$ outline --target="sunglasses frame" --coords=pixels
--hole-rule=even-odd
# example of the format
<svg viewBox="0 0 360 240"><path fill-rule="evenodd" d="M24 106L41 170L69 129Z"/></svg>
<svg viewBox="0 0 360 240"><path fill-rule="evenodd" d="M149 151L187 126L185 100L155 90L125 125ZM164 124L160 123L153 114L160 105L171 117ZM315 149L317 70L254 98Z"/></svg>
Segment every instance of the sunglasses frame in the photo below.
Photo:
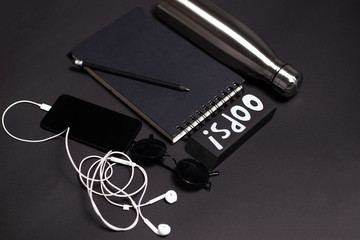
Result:
<svg viewBox="0 0 360 240"><path fill-rule="evenodd" d="M149 134L149 138L142 139L134 142L130 149L132 157L136 160L149 160L171 171L175 172L178 176L183 182L193 186L201 187L208 191L212 190L211 189L211 183L208 179L212 176L220 175L218 171L213 172L209 172L208 168L202 163L197 160L190 158L183 159L177 162L174 157L173 157L167 153L167 148L164 142L158 139L154 138L153 134ZM196 176L192 177L184 173L190 168L195 169L203 176ZM168 157L174 161L175 165L175 170L161 161L166 158L164 157ZM196 177L200 177L195 182Z"/></svg>

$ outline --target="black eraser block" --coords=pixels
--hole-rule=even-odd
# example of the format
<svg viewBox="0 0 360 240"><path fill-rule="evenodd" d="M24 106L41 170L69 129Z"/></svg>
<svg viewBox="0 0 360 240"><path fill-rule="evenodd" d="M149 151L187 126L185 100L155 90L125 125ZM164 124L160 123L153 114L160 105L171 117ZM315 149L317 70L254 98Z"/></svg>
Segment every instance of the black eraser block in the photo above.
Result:
<svg viewBox="0 0 360 240"><path fill-rule="evenodd" d="M248 88L244 88L233 102L220 111L203 126L194 133L188 140L185 148L187 153L207 166L209 170L212 170L222 162L271 119L275 112L277 106L271 100L253 89Z"/></svg>

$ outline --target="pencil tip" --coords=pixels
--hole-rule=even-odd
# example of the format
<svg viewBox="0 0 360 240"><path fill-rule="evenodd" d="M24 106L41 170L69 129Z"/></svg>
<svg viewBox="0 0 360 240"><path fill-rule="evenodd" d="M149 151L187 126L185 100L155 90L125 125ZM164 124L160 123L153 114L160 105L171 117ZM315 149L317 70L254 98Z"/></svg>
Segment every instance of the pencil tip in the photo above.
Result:
<svg viewBox="0 0 360 240"><path fill-rule="evenodd" d="M190 92L190 89L183 86L179 86L179 88L181 91L185 91Z"/></svg>

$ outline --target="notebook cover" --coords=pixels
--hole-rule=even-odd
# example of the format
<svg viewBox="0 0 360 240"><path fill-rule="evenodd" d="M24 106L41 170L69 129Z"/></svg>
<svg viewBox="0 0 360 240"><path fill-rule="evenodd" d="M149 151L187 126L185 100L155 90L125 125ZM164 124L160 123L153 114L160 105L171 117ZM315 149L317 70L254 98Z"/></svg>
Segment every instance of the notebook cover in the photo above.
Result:
<svg viewBox="0 0 360 240"><path fill-rule="evenodd" d="M243 83L242 78L237 74L198 48L168 27L151 14L140 8L135 8L79 44L70 51L74 58L137 74L175 83L190 88L191 92L182 92L129 79L106 73L85 68L90 74L119 98L173 143L181 138L180 131L176 126L182 126L184 120L190 121L189 116L201 109L203 105L207 105L209 100L214 100L214 95L221 95L221 92L234 82Z"/></svg>

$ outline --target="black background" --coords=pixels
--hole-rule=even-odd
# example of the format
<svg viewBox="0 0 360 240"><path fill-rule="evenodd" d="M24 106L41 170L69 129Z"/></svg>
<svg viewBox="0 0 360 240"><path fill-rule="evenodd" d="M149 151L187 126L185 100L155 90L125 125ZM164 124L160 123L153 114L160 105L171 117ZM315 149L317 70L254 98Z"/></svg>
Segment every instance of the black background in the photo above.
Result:
<svg viewBox="0 0 360 240"><path fill-rule="evenodd" d="M220 176L212 179L213 185L212 191L188 191L175 184L171 173L157 166L147 168L150 183L145 199L149 199L172 189L176 190L179 198L177 203L170 206L163 202L144 208L143 212L154 224L167 223L172 227L171 239L360 239L360 161L359 92L360 34L359 27L360 19L358 3L350 0L311 1L281 0L268 1L262 0L215 0L216 3L247 24L263 37L282 59L301 71L305 77L302 89L294 98L285 101L271 92L263 91L279 105L273 119L216 169L222 172ZM13 0L2 4L0 11L0 111L19 99L25 99L52 104L59 95L66 93L131 116L135 115L87 74L73 68L67 54L76 44L138 5L152 11L157 1L146 0L118 1L77 1ZM1 129L0 134L0 239L159 239L142 221L132 231L121 233L114 232L104 228L92 211L85 189L81 187L74 170L67 158L62 138L39 144L21 143L9 137ZM26 138L41 138L50 134L39 127L39 122L45 113L30 105L22 105L14 108L7 116L7 124L10 131ZM104 214L122 227L132 222L132 214L120 210L104 207ZM70 142L74 158L79 159L98 152L75 142ZM168 148L170 153L179 159L186 156L183 141ZM137 138L142 138L155 131L145 124ZM263 90L263 86L254 84L258 89Z"/></svg>

